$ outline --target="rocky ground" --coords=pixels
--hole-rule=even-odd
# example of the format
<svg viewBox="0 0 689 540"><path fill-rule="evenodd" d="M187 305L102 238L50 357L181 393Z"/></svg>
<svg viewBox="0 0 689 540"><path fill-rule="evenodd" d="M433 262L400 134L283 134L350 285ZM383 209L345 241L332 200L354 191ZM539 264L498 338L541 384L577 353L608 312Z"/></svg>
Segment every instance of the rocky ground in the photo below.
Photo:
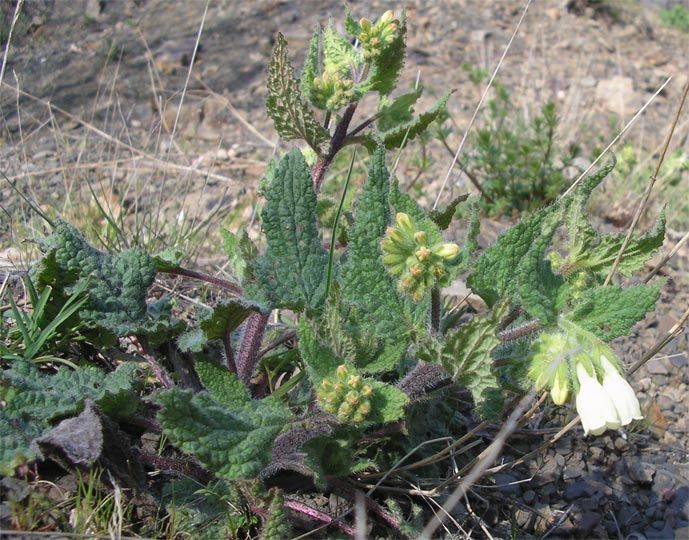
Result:
<svg viewBox="0 0 689 540"><path fill-rule="evenodd" d="M207 217L235 224L251 217L251 194L268 160L276 151L277 138L264 112L266 68L278 29L287 37L298 67L315 24L344 15L341 2L320 0L239 2L218 0L209 4L158 0L85 0L74 2L27 0L13 40L0 93L0 169L47 212L60 212L78 223L99 219L86 183L90 181L100 201L118 215L144 215L152 207L158 224L179 225ZM685 332L632 377L648 419L643 429L586 439L577 427L546 452L516 468L503 470L477 489L477 510L494 536L652 539L689 538L689 397L689 341ZM656 158L689 73L689 36L663 26L658 13L664 2L534 1L500 71L499 81L511 91L521 114L529 119L547 99L557 103L562 143L577 141L589 150L605 144L669 76L674 77L625 137L642 157ZM406 7L409 18L409 55L402 86L411 85L419 76L427 90L426 106L450 87L456 89L448 108L455 129L449 143L457 145L482 91L470 81L461 64L493 70L522 13L524 3L511 0L484 2L465 0L430 2L408 0L399 5L381 1L350 2L354 15L374 18L386 9ZM631 337L614 343L614 347L630 365L669 331L689 305L688 254L685 248L662 271L667 281L658 311L637 327ZM42 233L27 218L26 203L5 183L0 184L0 267L20 263L19 237ZM504 453L506 462L538 446L568 420L546 412L515 436ZM609 188L596 207L601 219L625 223L642 187L617 183ZM669 242L679 240L689 222L684 199L689 189L679 187L668 207ZM440 146L431 149L436 163L423 177L425 195L435 196L450 159ZM688 150L689 117L684 111L673 146ZM199 263L211 264L214 242L209 234ZM397 171L403 182L417 173L409 162ZM461 192L469 186L460 176L449 191ZM1 5L5 21L12 13L10 1ZM200 47L189 77L198 34Z"/></svg>

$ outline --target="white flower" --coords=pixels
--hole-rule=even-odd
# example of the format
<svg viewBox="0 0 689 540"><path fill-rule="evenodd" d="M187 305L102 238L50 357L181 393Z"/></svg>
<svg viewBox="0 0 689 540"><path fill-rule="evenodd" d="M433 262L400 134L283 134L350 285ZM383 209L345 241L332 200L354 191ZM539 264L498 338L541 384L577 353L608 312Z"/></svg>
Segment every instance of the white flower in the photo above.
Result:
<svg viewBox="0 0 689 540"><path fill-rule="evenodd" d="M606 393L611 398L617 412L621 425L627 425L634 419L642 419L639 402L633 390L627 381L622 377L617 369L605 356L601 354L600 358L604 373L602 386Z"/></svg>
<svg viewBox="0 0 689 540"><path fill-rule="evenodd" d="M583 429L585 434L599 435L608 429L618 428L621 424L616 407L611 397L594 376L589 375L584 366L578 362L576 371L580 386L576 399L576 407L581 419Z"/></svg>

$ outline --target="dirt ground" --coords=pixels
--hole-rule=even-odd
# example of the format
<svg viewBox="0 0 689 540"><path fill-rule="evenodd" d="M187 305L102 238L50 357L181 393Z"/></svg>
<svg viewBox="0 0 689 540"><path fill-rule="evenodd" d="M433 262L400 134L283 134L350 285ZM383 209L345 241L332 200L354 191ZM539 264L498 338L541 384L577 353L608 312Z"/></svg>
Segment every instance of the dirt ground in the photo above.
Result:
<svg viewBox="0 0 689 540"><path fill-rule="evenodd" d="M12 41L0 94L0 171L42 207L82 223L96 218L88 182L112 212L134 214L145 207L159 208L158 223L173 224L212 216L214 220L236 224L251 217L251 194L269 159L281 146L264 110L266 70L278 30L288 39L294 65L299 67L315 24L344 15L342 2L323 0L237 2L224 0L180 2L163 0L28 0ZM492 493L486 500L512 505L517 537L650 539L689 538L689 358L687 333L682 334L632 377L651 427L587 440L577 428L548 451L517 469L499 472L476 493ZM497 77L510 91L525 118L530 118L547 99L557 103L562 144L577 141L589 150L607 143L667 79L672 79L625 136L640 156L657 157L689 73L689 37L662 24L658 10L671 2L609 2L549 0L533 2ZM419 107L430 106L446 89L456 88L448 107L455 130L449 142L456 147L480 97L480 88L470 82L462 63L493 71L523 11L524 2L461 0L430 2L408 0L398 4L384 1L349 1L354 16L375 18L386 9L406 8L409 19L408 58L401 86L408 87L419 77L428 93ZM688 252L683 248L664 270L665 285L658 312L637 326L631 337L615 341L613 347L631 365L672 327L689 305ZM16 261L19 235L41 234L26 223L27 205L4 181L0 186L0 269ZM568 419L543 414L542 423L517 434L505 452L507 461L535 447ZM629 220L640 192L621 186L607 192L597 210L601 219ZM683 202L675 199L668 204L668 248L682 236L689 216L679 214ZM438 145L436 163L424 177L424 193L435 196L450 159ZM495 537L510 536L510 524L500 520L501 513L487 505L481 512ZM684 111L672 147L689 150L689 115ZM454 175L448 194L470 188L465 179ZM12 17L12 1L1 3L4 21ZM212 253L219 240L207 237L203 254ZM404 165L397 172L403 182L416 173ZM197 264L213 264L216 260L201 258ZM686 185L677 199L689 195Z"/></svg>

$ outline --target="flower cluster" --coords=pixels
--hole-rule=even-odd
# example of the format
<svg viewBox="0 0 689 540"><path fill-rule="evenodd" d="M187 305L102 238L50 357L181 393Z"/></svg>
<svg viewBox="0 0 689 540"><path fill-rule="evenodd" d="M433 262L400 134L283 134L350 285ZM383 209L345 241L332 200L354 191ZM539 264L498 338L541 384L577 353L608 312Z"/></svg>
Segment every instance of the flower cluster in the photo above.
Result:
<svg viewBox="0 0 689 540"><path fill-rule="evenodd" d="M362 423L371 412L371 404L369 399L373 392L372 386L364 383L359 375L351 374L345 365L340 365L336 370L336 375L334 379L324 378L317 392L317 396L323 410L336 415L340 422Z"/></svg>
<svg viewBox="0 0 689 540"><path fill-rule="evenodd" d="M379 55L386 46L393 42L396 37L399 24L399 20L394 19L393 11L387 10L374 25L370 20L363 18L359 21L360 31L357 37L362 44L364 61L369 62Z"/></svg>
<svg viewBox="0 0 689 540"><path fill-rule="evenodd" d="M559 405L566 404L573 390L576 396L576 407L580 417L585 434L599 435L608 429L615 429L642 418L639 403L633 390L627 381L621 376L621 365L611 350L593 334L566 320L560 320L560 330L552 332L544 332L532 346L528 375L537 390L549 389L553 402Z"/></svg>
<svg viewBox="0 0 689 540"><path fill-rule="evenodd" d="M452 243L435 242L429 245L428 235L425 231L418 229L410 216L404 213L397 213L396 218L397 227L388 227L385 238L381 242L381 246L384 252L383 262L391 274L399 279L399 287L402 292L410 294L414 301L420 301L428 288L438 286L440 281L447 271L446 264L456 258L459 252L459 247Z"/></svg>
<svg viewBox="0 0 689 540"><path fill-rule="evenodd" d="M354 95L353 86L354 84L352 80L343 78L339 72L326 70L321 77L314 77L314 87L312 95L312 101L316 107L334 112L339 110L350 102Z"/></svg>

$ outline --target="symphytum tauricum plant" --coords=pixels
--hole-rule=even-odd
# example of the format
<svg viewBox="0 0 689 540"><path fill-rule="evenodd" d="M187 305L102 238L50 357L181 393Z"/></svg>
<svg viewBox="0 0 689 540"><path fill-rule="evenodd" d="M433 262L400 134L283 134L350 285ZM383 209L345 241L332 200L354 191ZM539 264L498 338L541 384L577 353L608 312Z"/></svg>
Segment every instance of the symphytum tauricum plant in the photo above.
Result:
<svg viewBox="0 0 689 540"><path fill-rule="evenodd" d="M375 22L345 16L346 37L339 34L332 23L314 33L300 81L294 75L285 38L279 34L268 74L267 110L281 138L303 142L272 164L264 179L265 203L261 212L262 240L258 247L245 235L222 232L234 280L207 279L228 289L233 297L198 315L198 325L179 332L179 325L162 325L160 311L145 306L146 279L88 246L69 226L58 225L36 277L65 296L77 287L87 295L86 325L108 337L119 329L143 339L174 331L179 348L192 355L203 392L172 385L155 393L159 422L170 441L223 480L261 477L266 484L279 484L281 473L298 473L323 489L336 487L347 496L346 479L355 472L365 484L367 474L390 465L400 454L400 440L386 448L395 433L416 428L403 422L409 411L441 406L438 400L420 398L451 383L470 389L479 416L499 419L505 393L547 389L558 406L575 398L586 433L597 434L640 417L637 399L621 375L624 366L606 343L627 333L655 305L661 285L603 286L624 237L598 233L587 220L586 205L591 193L612 169L612 164L584 180L571 194L523 219L476 259L479 226L476 198L458 197L440 211L428 211L402 191L387 165L387 150L404 147L444 112L449 93L425 114L413 113L423 88L393 97L405 59L406 16L388 11ZM325 228L318 219L319 192L334 158L344 147L361 144L368 153L368 176L351 209L344 206L347 184L333 226ZM469 288L486 302L486 312L464 317L462 326L450 310L443 310L442 288L467 271ZM639 269L664 240L663 216L647 235L632 238L617 271L626 277ZM116 285L139 295L131 300L139 309L114 326L104 292ZM137 251L137 261L148 269L154 259L159 271L191 275L176 265L174 254L166 253L151 259ZM458 206L463 206L465 238L455 242L444 240ZM369 93L378 97L377 113L355 122L358 104ZM69 261L96 256L98 264L76 267ZM223 358L212 357L208 342L218 342L224 350ZM556 231L562 231L556 251L551 244ZM600 397L602 406L594 410L589 404Z"/></svg>

